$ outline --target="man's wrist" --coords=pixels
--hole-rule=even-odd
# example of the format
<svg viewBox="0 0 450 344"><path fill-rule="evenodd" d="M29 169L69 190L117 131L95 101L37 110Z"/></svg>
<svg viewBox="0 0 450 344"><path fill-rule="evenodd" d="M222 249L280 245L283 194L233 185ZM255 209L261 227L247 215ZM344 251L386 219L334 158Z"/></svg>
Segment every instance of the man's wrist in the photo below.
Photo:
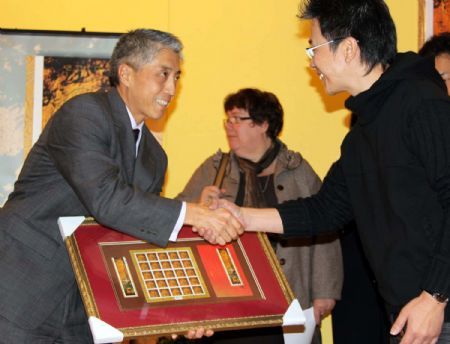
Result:
<svg viewBox="0 0 450 344"><path fill-rule="evenodd" d="M449 302L449 298L446 294L439 292L425 290L436 302L442 304L446 304Z"/></svg>
<svg viewBox="0 0 450 344"><path fill-rule="evenodd" d="M204 212L204 207L199 204L195 203L192 203L188 202L187 204L186 202L186 207L185 224L195 226L199 224L199 219L202 215Z"/></svg>

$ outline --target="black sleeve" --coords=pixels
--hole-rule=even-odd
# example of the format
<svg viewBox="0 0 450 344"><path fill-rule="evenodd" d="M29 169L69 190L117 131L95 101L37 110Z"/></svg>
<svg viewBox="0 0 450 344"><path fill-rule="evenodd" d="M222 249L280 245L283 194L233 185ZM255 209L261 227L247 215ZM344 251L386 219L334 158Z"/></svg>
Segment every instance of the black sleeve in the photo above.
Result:
<svg viewBox="0 0 450 344"><path fill-rule="evenodd" d="M433 256L431 258L431 263L427 274L422 282L422 286L423 290L441 292L450 296L450 178L450 99L441 99L443 100L424 101L419 107L410 121L408 136L408 144L423 166L428 180L432 188L436 192L438 200L444 212L444 218Z"/></svg>
<svg viewBox="0 0 450 344"><path fill-rule="evenodd" d="M287 236L312 236L318 234L322 234L336 231L353 219L353 212L347 187L340 163L338 161L333 164L324 180L322 187L317 194L307 198L284 202L276 207L280 214L283 223L284 233Z"/></svg>

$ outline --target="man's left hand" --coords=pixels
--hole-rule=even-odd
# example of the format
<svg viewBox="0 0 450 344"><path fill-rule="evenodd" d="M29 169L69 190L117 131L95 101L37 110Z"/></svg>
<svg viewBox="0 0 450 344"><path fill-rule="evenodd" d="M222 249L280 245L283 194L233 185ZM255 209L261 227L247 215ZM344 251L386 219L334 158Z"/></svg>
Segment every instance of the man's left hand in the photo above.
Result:
<svg viewBox="0 0 450 344"><path fill-rule="evenodd" d="M447 303L439 303L428 293L423 291L419 296L413 299L407 304L403 308L391 328L390 335L398 335L406 328L405 333L401 340L400 344L432 344L436 343L441 332L442 325L444 320L444 311Z"/></svg>

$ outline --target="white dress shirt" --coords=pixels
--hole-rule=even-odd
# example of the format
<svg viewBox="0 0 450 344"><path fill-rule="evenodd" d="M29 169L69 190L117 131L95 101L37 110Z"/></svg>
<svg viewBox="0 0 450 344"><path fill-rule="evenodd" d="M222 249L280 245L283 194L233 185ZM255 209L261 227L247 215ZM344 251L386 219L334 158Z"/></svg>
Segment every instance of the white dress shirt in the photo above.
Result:
<svg viewBox="0 0 450 344"><path fill-rule="evenodd" d="M182 202L182 206L176 223L170 237L169 238L170 241L176 241L179 233L184 223L185 218L186 214L186 202ZM141 140L142 134L142 129L144 125L144 122L137 124L128 107L126 107L129 117L131 124L132 129L138 129L139 131L138 139L136 141L135 157L137 157L139 145Z"/></svg>

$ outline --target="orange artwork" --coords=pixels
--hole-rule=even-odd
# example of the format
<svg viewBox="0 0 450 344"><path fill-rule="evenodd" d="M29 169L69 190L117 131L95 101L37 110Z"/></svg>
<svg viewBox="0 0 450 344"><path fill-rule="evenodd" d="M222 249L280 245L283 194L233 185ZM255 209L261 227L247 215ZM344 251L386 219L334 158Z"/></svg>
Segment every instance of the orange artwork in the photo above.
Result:
<svg viewBox="0 0 450 344"><path fill-rule="evenodd" d="M433 34L437 34L450 31L450 0L434 0L433 7Z"/></svg>
<svg viewBox="0 0 450 344"><path fill-rule="evenodd" d="M125 257L113 257L112 260L116 274L120 282L121 290L124 297L135 297L138 295L135 287L134 282L131 276L127 260Z"/></svg>
<svg viewBox="0 0 450 344"><path fill-rule="evenodd" d="M252 289L250 286L242 268L239 264L233 245L228 245L221 247L206 244L204 245L199 245L198 248L199 253L202 258L205 265L205 269L212 284L214 291L218 297L236 297L249 296L253 295Z"/></svg>
<svg viewBox="0 0 450 344"><path fill-rule="evenodd" d="M43 86L42 128L63 103L75 96L84 93L96 91L100 89L107 89L109 85L107 73L109 63L108 59L100 58L82 58L58 57L44 56Z"/></svg>

